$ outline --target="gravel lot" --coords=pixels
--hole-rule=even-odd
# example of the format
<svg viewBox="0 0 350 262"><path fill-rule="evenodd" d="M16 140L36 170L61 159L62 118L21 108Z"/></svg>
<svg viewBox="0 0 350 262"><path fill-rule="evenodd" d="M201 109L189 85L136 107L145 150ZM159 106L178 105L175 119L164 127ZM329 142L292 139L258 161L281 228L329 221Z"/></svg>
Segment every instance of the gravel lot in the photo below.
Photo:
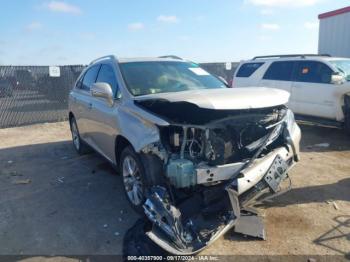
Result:
<svg viewBox="0 0 350 262"><path fill-rule="evenodd" d="M71 145L69 128L67 122L61 122L0 130L0 254L49 255L121 254L123 236L126 231L137 219L137 215L130 209L122 192L121 179L105 160L97 154L78 156ZM242 236L233 236L229 233L203 252L203 254L222 255L337 255L337 259L349 256L350 246L350 139L341 130L302 124L303 135L302 148L302 160L290 174L293 181L293 189L270 204L260 207L265 219L268 240L264 241Z"/></svg>

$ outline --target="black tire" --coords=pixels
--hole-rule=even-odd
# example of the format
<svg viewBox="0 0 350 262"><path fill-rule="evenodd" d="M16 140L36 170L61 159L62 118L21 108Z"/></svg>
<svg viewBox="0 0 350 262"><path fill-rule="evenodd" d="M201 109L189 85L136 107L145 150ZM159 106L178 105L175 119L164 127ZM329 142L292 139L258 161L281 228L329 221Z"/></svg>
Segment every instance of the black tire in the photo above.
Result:
<svg viewBox="0 0 350 262"><path fill-rule="evenodd" d="M348 96L345 96L344 114L344 129L347 134L350 135L350 96L347 95Z"/></svg>
<svg viewBox="0 0 350 262"><path fill-rule="evenodd" d="M121 155L119 167L119 172L122 176L124 192L130 204L137 213L144 215L143 206L145 200L148 192L151 187L155 185L163 185L162 178L162 162L158 157L153 155L137 154L131 146L127 146L122 152ZM132 180L137 182L137 186L140 186L141 191L141 195L139 201L133 201L133 200L130 194L130 184L128 184L130 176L124 169L124 165L126 160L132 158L137 166L138 172L136 176L137 177Z"/></svg>
<svg viewBox="0 0 350 262"><path fill-rule="evenodd" d="M78 154L83 155L88 153L91 152L91 148L81 139L77 123L74 117L73 116L70 120L70 126L72 137L73 146L78 153Z"/></svg>
<svg viewBox="0 0 350 262"><path fill-rule="evenodd" d="M350 136L350 114L348 114L345 118L344 129L346 133L346 134Z"/></svg>

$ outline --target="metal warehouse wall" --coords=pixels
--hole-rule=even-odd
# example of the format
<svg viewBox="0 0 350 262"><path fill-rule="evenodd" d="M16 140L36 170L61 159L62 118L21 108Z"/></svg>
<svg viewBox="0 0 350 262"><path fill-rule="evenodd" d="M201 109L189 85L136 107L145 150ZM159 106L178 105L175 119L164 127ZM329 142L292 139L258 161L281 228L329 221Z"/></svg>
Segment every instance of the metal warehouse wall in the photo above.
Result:
<svg viewBox="0 0 350 262"><path fill-rule="evenodd" d="M75 81L84 67L83 65L74 65L70 66L60 66L60 77L49 77L49 66L0 66L0 128L4 128L38 123L62 121L67 119L68 115L68 95L70 90L73 86ZM205 69L215 75L224 77L230 83L237 63L232 63L232 69L227 71L224 63L207 63L202 65Z"/></svg>
<svg viewBox="0 0 350 262"><path fill-rule="evenodd" d="M344 57L350 57L350 12L340 14L320 19L319 44L319 54L329 54L333 56Z"/></svg>

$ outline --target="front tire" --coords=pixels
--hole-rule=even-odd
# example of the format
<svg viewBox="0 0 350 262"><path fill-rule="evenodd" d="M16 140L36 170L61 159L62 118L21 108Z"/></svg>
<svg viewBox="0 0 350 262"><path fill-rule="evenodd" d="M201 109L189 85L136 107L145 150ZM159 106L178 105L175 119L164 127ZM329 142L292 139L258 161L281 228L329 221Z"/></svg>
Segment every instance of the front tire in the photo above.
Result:
<svg viewBox="0 0 350 262"><path fill-rule="evenodd" d="M146 182L145 169L139 155L135 152L131 146L127 146L122 152L119 166L120 174L122 175L124 192L129 202L135 211L140 214L143 214L143 206L145 199L145 194L147 189Z"/></svg>
<svg viewBox="0 0 350 262"><path fill-rule="evenodd" d="M89 146L84 143L81 138L80 135L77 123L74 117L73 116L70 120L70 126L72 137L73 146L78 153L78 154L82 155L86 154L90 152L90 150Z"/></svg>

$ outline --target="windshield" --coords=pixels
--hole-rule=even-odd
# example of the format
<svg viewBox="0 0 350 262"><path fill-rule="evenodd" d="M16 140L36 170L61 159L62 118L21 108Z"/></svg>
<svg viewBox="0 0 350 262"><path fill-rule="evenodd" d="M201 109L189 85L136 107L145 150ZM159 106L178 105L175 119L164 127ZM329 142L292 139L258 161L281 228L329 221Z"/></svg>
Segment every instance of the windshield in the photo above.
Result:
<svg viewBox="0 0 350 262"><path fill-rule="evenodd" d="M211 89L220 88L226 88L225 84L201 68L197 64L184 62L158 61L153 61L151 62L129 62L120 64L121 71L129 91L135 96L160 93L185 91L188 90Z"/></svg>
<svg viewBox="0 0 350 262"><path fill-rule="evenodd" d="M329 62L334 66L337 71L338 72L342 74L346 77L347 81L350 81L350 60L334 60Z"/></svg>

